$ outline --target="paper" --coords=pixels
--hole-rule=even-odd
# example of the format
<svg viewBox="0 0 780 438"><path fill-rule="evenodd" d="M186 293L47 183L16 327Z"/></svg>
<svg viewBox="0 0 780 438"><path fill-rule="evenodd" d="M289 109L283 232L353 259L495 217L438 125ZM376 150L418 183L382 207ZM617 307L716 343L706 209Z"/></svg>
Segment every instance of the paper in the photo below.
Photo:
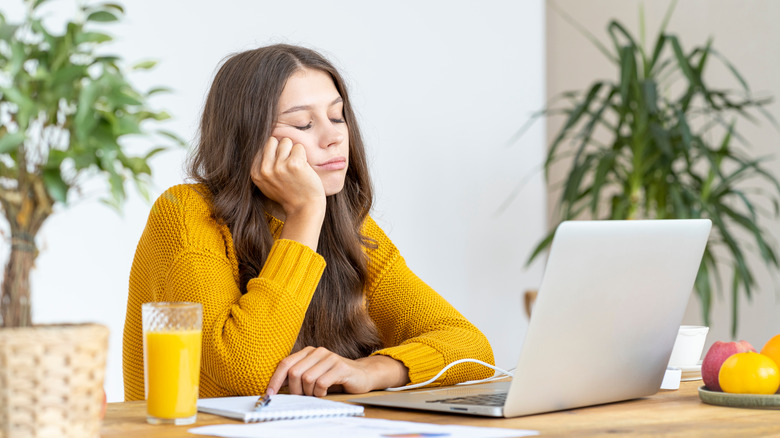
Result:
<svg viewBox="0 0 780 438"><path fill-rule="evenodd" d="M450 438L496 438L529 436L538 435L538 431L514 429L431 424L368 418L345 417L297 420L287 420L263 423L245 424L212 425L189 429L189 433L227 438L342 438L346 437L355 438L445 437Z"/></svg>
<svg viewBox="0 0 780 438"><path fill-rule="evenodd" d="M362 415L365 408L361 406L308 396L281 394L277 394L272 397L268 405L256 411L254 407L258 396L244 396L198 399L198 405L199 411L237 419L247 422L325 417Z"/></svg>
<svg viewBox="0 0 780 438"><path fill-rule="evenodd" d="M660 389L671 390L675 390L679 389L681 380L681 369L674 367L667 367L663 380L661 384Z"/></svg>

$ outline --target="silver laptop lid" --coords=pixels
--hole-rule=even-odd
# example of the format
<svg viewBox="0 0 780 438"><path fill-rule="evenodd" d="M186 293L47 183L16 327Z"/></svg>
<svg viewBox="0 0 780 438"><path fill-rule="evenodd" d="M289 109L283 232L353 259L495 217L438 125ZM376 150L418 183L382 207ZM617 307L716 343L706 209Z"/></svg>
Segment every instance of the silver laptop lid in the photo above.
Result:
<svg viewBox="0 0 780 438"><path fill-rule="evenodd" d="M692 220L602 221L572 221L562 223L556 231L545 272L504 410L504 416L510 417L624 400L654 394L659 389L681 320L689 299L711 227L710 220Z"/></svg>

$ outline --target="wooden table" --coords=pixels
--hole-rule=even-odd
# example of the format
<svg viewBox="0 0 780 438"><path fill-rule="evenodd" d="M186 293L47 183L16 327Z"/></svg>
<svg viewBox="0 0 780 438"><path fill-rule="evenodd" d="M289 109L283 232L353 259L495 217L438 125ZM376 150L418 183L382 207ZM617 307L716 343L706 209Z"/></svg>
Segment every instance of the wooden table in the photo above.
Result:
<svg viewBox="0 0 780 438"><path fill-rule="evenodd" d="M434 423L538 430L544 436L563 436L567 437L611 435L616 436L669 436L714 437L718 436L741 437L780 436L780 410L745 409L714 406L702 403L698 398L697 389L703 383L699 381L683 382L680 389L675 391L662 391L652 396L630 401L532 416L502 419L431 413L418 411L365 407L365 417ZM155 426L146 423L145 402L109 403L101 432L103 438L146 437L150 438L195 437L187 432L190 427L237 422L214 415L199 413L197 424L190 426ZM354 396L339 394L327 398L342 401Z"/></svg>

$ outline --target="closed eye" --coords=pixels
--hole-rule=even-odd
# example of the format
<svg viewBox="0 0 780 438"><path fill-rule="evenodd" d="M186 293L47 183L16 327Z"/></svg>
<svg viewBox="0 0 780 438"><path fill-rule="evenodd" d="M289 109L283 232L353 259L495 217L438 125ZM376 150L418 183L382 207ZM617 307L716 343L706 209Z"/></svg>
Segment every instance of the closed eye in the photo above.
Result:
<svg viewBox="0 0 780 438"><path fill-rule="evenodd" d="M345 120L342 118L337 118L333 119L333 118L329 120L334 123L345 123Z"/></svg>
<svg viewBox="0 0 780 438"><path fill-rule="evenodd" d="M303 131L305 131L309 129L313 126L311 122L310 121L307 125L303 126L293 126L297 129Z"/></svg>

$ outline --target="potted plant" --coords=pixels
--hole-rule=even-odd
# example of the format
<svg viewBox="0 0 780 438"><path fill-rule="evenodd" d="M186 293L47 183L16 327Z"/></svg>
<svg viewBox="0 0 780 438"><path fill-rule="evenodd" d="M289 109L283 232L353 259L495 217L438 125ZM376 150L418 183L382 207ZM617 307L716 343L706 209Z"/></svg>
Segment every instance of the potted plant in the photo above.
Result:
<svg viewBox="0 0 780 438"><path fill-rule="evenodd" d="M122 6L111 3L80 6L78 18L68 21L61 33L50 31L40 16L39 7L47 0L26 0L27 14L21 23L11 25L0 11L0 205L10 229L10 253L4 274L0 302L0 396L0 436L38 436L33 431L40 427L58 431L57 436L94 436L103 395L102 389L107 343L107 328L91 324L31 327L29 275L37 255L36 235L57 204L64 205L74 197L87 179L94 177L106 179L109 195L104 202L118 209L125 198L125 183L130 179L144 196L151 173L149 159L172 144L184 144L176 135L165 131L151 129L156 122L170 118L165 112L153 110L149 103L150 96L165 89L158 88L143 93L130 84L120 57L104 53L103 46L113 38L99 29L102 24L118 21L124 12ZM127 138L164 135L166 146L158 146L139 156L128 153ZM151 69L155 62L147 61L135 65L133 69ZM61 413L59 417L50 415L52 411Z"/></svg>
<svg viewBox="0 0 780 438"><path fill-rule="evenodd" d="M747 143L738 130L738 122L744 120L755 122L760 115L778 127L774 120L764 108L772 99L755 97L735 67L712 47L712 40L686 51L678 38L665 30L675 5L674 1L669 8L653 45L648 50L624 26L616 20L609 21L607 31L613 47L609 49L575 23L617 68L615 79L596 80L585 90L564 92L538 115L564 115L565 122L550 144L544 165L548 178L551 167L563 163L569 166L556 207L556 221L575 219L708 218L713 221L713 231L695 283L705 325L709 325L713 290L723 289L721 275L730 277L732 335L736 335L739 296L744 293L749 299L754 289L754 268L745 260L752 245L770 271L779 268L776 252L761 225L762 217L777 215L780 202L780 183L763 165L764 159L751 157L744 147ZM722 62L734 80L735 90L710 87L704 80L705 70L712 62ZM529 263L550 245L553 235L551 231L530 254ZM765 211L764 205L773 206L775 212Z"/></svg>

